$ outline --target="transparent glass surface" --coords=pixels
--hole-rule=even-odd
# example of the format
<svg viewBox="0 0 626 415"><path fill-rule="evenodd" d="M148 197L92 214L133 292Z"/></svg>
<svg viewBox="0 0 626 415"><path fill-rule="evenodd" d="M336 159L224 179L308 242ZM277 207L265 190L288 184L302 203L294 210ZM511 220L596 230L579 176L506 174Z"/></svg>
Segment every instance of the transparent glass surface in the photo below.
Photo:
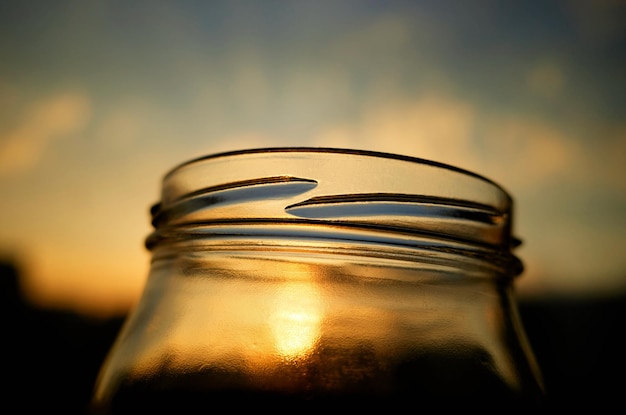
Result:
<svg viewBox="0 0 626 415"><path fill-rule="evenodd" d="M512 200L505 190L490 180L454 167L401 155L326 148L269 148L218 154L183 163L163 178L161 201L152 207L154 231L145 241L152 254L150 273L141 299L129 315L102 368L94 392L93 413L110 414L170 410L174 413L247 408L287 411L337 408L338 403L355 410L406 410L407 406L435 405L440 408L525 410L541 408L543 397L541 376L517 312L513 281L522 271L522 265L512 250L519 242L512 234Z"/></svg>

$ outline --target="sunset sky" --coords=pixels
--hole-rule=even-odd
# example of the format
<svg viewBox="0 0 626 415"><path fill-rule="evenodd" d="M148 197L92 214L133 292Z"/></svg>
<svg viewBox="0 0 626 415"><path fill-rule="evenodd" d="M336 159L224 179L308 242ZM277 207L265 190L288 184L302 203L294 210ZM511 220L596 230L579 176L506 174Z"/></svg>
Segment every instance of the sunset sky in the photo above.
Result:
<svg viewBox="0 0 626 415"><path fill-rule="evenodd" d="M517 284L520 296L563 295L603 295L626 290L626 1L498 1L117 1L93 0L13 1L0 2L0 255L17 260L29 298L38 303L94 313L120 312L135 301L147 277L149 256L142 243L150 231L148 208L158 199L161 176L182 161L220 151L272 146L329 146L393 152L448 163L489 177L505 187L516 201L515 234L525 242L517 252L527 267Z"/></svg>

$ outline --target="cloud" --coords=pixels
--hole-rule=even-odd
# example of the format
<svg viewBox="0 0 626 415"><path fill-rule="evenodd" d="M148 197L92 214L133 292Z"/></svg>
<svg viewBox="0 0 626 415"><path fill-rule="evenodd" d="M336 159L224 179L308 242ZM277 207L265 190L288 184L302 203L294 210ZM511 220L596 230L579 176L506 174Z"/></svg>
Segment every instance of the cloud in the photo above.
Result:
<svg viewBox="0 0 626 415"><path fill-rule="evenodd" d="M564 3L566 11L575 27L579 32L583 41L592 44L599 45L623 38L625 31L623 20L626 9L626 3L621 0L599 0L593 1L575 0Z"/></svg>
<svg viewBox="0 0 626 415"><path fill-rule="evenodd" d="M53 141L62 138L67 137L84 129L90 117L91 105L89 98L82 92L67 91L43 98L33 103L22 112L20 119L14 127L5 133L0 134L0 177L27 171L36 167Z"/></svg>
<svg viewBox="0 0 626 415"><path fill-rule="evenodd" d="M615 131L609 145L610 145L608 153L609 154L610 162L608 165L608 170L607 174L613 179L612 181L619 185L622 190L626 190L626 180L623 179L626 177L626 123L622 123L621 125L615 127Z"/></svg>
<svg viewBox="0 0 626 415"><path fill-rule="evenodd" d="M134 97L125 97L115 100L105 108L102 104L98 118L93 125L94 138L105 147L113 151L121 153L133 150L133 146L138 146L143 136L151 136L155 133L149 128L155 124L157 120L163 120L164 116L147 100Z"/></svg>
<svg viewBox="0 0 626 415"><path fill-rule="evenodd" d="M484 159L488 169L496 176L506 177L508 181L522 188L534 187L541 183L570 178L574 167L579 164L578 168L585 168L583 164L577 163L584 153L575 139L556 127L547 122L529 116L517 115L507 115L490 120L485 127L484 146L491 156Z"/></svg>
<svg viewBox="0 0 626 415"><path fill-rule="evenodd" d="M365 110L357 123L351 124L330 126L318 134L314 141L315 145L352 147L397 153L463 166L473 165L472 138L476 120L476 110L468 103L455 97L433 93L428 93L414 99L408 100L400 99L391 104L386 102L381 106L373 105Z"/></svg>
<svg viewBox="0 0 626 415"><path fill-rule="evenodd" d="M563 90L566 80L561 66L554 62L548 61L543 61L537 63L532 67L527 76L527 84L532 93L542 97L551 98L557 97Z"/></svg>

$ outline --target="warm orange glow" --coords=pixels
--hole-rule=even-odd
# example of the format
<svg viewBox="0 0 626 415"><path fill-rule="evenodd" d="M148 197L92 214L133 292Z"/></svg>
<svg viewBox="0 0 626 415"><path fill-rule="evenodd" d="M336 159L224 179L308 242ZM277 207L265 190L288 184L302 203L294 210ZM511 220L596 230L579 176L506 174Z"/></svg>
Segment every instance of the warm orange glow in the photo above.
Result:
<svg viewBox="0 0 626 415"><path fill-rule="evenodd" d="M175 351L174 355L167 355L168 364L180 369L218 365L230 362L243 365L240 370L259 371L277 361L302 359L314 347L320 334L324 315L322 295L307 265L283 264L288 280L268 284L262 277L274 278L275 266L259 262L254 265L253 274L260 277L258 282L218 274L204 277L172 276L167 286L168 302L162 306L184 309L187 317L181 320L179 315L165 316L166 320L158 323L163 330L159 335L164 349L155 348L151 353L147 353L141 370L149 372L155 369L168 353ZM206 290L207 282L204 278L210 278L210 290Z"/></svg>
<svg viewBox="0 0 626 415"><path fill-rule="evenodd" d="M562 7L573 39L553 31L566 26L542 20L546 41L540 50L523 35L502 41L490 31L469 50L460 28L442 23L448 15L424 3L408 12L402 4L388 4L378 12L368 6L348 12L365 18L343 18L347 10L322 7L315 13L300 5L289 9L289 20L276 27L287 46L275 41L276 31L264 31L264 13L241 17L239 7L212 10L211 6L169 5L152 19L119 18L133 27L128 38L112 36L119 28L111 28L98 7L42 15L7 26L7 47L0 51L4 69L0 75L0 254L15 252L24 262L27 295L36 302L103 314L137 297L147 273L147 253L140 248L149 230L148 208L158 197L161 175L178 163L213 152L265 146L334 146L399 153L448 163L480 173L504 185L518 202L516 226L525 243L521 258L531 266L518 284L522 292L584 293L624 288L623 224L620 220L624 191L626 128L614 101L623 87L614 63L619 55L607 49L621 43L622 23L607 2L577 2ZM513 8L489 8L477 19L492 18L496 28ZM41 33L33 24L51 28L64 27L75 35ZM213 28L215 36L206 36L212 17L231 23ZM593 50L605 51L606 61L586 54ZM318 19L319 32L309 33L310 19ZM568 40L572 49L548 49ZM472 8L464 18L474 21ZM144 39L154 39L148 48Z"/></svg>
<svg viewBox="0 0 626 415"><path fill-rule="evenodd" d="M25 110L19 123L5 134L0 143L0 176L10 175L35 168L49 145L56 139L63 138L80 131L85 127L90 117L91 105L88 96L81 92L69 91L42 99Z"/></svg>
<svg viewBox="0 0 626 415"><path fill-rule="evenodd" d="M280 355L288 359L303 357L314 345L319 335L323 314L321 306L321 295L316 286L308 282L298 282L281 286L277 291L274 306L269 322L274 338L275 346Z"/></svg>
<svg viewBox="0 0 626 415"><path fill-rule="evenodd" d="M46 307L52 305L59 308L79 310L87 314L104 317L124 314L138 299L148 274L149 262L148 253L130 249L126 251L110 251L111 261L104 266L98 266L102 254L101 250L85 247L81 251L52 246L42 246L36 258L31 258L31 262L23 276L23 287L27 300L38 306Z"/></svg>

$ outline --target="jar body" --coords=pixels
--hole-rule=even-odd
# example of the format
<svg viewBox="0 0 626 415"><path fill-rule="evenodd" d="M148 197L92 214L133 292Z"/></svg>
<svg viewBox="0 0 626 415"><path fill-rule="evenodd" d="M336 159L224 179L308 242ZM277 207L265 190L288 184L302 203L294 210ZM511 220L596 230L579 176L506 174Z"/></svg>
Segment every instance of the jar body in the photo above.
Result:
<svg viewBox="0 0 626 415"><path fill-rule="evenodd" d="M370 409L377 404L389 409L415 403L482 408L538 408L543 398L537 370L517 314L510 284L491 275L469 274L453 267L377 258L373 259L303 252L199 252L155 260L143 298L125 326L104 371L98 392L97 413L130 413L167 407L179 411L183 408L204 409L253 405L276 409L331 408L339 402L354 408Z"/></svg>

